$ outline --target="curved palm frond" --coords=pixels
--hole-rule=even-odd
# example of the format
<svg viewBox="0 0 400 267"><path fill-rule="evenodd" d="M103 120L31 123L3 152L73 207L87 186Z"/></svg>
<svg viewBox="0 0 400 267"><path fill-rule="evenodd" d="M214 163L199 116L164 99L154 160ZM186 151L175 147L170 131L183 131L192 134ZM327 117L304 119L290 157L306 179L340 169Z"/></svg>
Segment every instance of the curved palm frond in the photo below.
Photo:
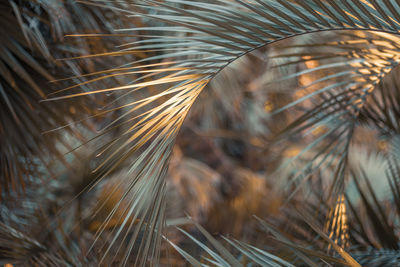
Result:
<svg viewBox="0 0 400 267"><path fill-rule="evenodd" d="M146 27L119 29L122 33L129 32L145 39L124 44L124 49L113 52L76 57L118 56L141 52L150 54L146 58L127 63L117 68L112 68L93 74L86 84L116 76L139 74L143 76L123 86L67 94L55 96L48 100L62 100L85 96L118 92L130 102L122 106L114 106L104 112L122 110L122 115L100 132L104 133L120 124L126 127L121 137L105 145L98 155L105 155L97 171L106 165L110 171L129 159L133 159L130 174L122 178L119 186L125 192L122 198L128 200L129 204L121 226L115 231L114 240L120 237L124 239L122 228L134 229L134 236L129 243L125 259L131 250L139 232L145 232L138 255L139 265L145 265L148 258L157 258L156 246L160 241L160 233L164 216L163 199L165 184L163 177L175 138L191 106L208 82L229 64L247 53L277 41L309 33L336 30L368 30L397 35L400 27L398 1L341 1L341 5L334 1L312 0L287 1L283 0L265 1L260 0L248 1L237 0L233 1L203 1L169 0L161 2L144 0L137 3L128 1L123 9L114 8L131 17L158 21L162 24ZM379 82L398 62L398 58L382 55L372 58L358 51L344 55L346 62L323 67L347 66L348 70L343 75L351 80L325 87L319 90L329 97L299 118L285 131L285 135L309 130L322 123L331 123L327 132L318 137L311 147L328 138L338 140L329 143L316 156L327 153L318 167L333 154L340 159L331 190L334 200L343 190L347 154L354 126L367 97ZM96 6L105 6L110 1L86 1L85 3ZM149 87L156 87L150 96L142 92ZM140 221L136 225L128 218L133 215ZM140 34L147 30L150 34ZM303 170L299 175L306 175Z"/></svg>
<svg viewBox="0 0 400 267"><path fill-rule="evenodd" d="M383 94L381 87L381 81L397 66L399 55L396 42L398 37L384 34L370 33L372 36L345 34L334 35L335 38L342 36L341 41L323 42L312 42L306 45L293 45L283 49L283 53L278 56L296 59L280 67L295 64L307 64L311 66L299 72L283 77L279 81L294 77L299 78L305 76L306 83L300 85L292 92L295 96L293 101L283 107L278 108L271 114L277 114L281 112L290 112L296 115L296 119L286 127L277 135L275 142L290 138L299 143L305 143L304 148L291 159L287 164L306 155L308 162L295 174L291 181L299 183L316 171L332 164L341 167L335 168L341 171L334 174L334 181L345 175L345 167L349 148L355 127L367 117L372 114L370 109L381 107L376 105L377 94ZM285 49L304 48L299 52L289 53ZM333 196L337 196L341 190L339 186ZM306 75L314 76L311 80ZM372 97L376 102L369 101ZM349 39L343 39L343 35Z"/></svg>

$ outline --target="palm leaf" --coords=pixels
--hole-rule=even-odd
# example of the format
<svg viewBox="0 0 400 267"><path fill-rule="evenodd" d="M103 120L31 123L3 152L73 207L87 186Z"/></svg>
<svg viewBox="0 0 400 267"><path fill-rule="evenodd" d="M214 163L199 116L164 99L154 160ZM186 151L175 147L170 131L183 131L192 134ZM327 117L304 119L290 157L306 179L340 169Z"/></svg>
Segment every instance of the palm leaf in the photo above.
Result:
<svg viewBox="0 0 400 267"><path fill-rule="evenodd" d="M342 1L338 3L333 1L311 0L286 1L282 0L268 1L257 0L251 1L203 1L169 0L162 2L144 0L137 3L127 3L124 9L113 7L131 17L160 21L159 26L118 29L123 33L133 32L134 37L141 36L146 39L124 44L125 50L79 57L75 59L103 56L118 56L141 52L150 54L145 58L127 63L122 67L108 69L100 73L93 73L94 78L84 83L88 84L112 76L129 75L135 71L145 75L128 85L66 94L52 96L51 101L116 92L134 99L128 104L105 111L123 110L123 117L130 123L119 139L105 145L102 151L105 156L100 167L109 166L110 171L129 159L133 159L131 174L121 180L126 192L123 198L128 198L132 204L127 214L136 214L141 222L136 228L136 234L142 229L147 233L140 251L140 265L146 264L147 257L156 257L157 253L153 244L158 244L164 212L162 202L165 183L163 177L174 140L191 106L207 83L229 64L249 52L275 42L308 33L337 30L368 30L397 34L400 26L397 1ZM321 123L330 123L329 130L306 148L310 149L327 138L339 140L329 142L315 156L326 155L317 168L330 156L339 159L331 190L332 198L336 199L344 189L344 177L347 171L347 153L357 119L367 97L383 76L397 64L397 59L386 61L390 56L383 57L377 64L366 56L355 60L353 54L347 53L345 63L324 66L328 68L346 66L351 70L344 75L358 75L354 81L322 88L329 97L307 112L284 131L284 136L310 129ZM107 7L108 1L86 1L90 5ZM142 91L154 85L157 91L148 96ZM151 34L140 35L140 31L147 31ZM117 120L115 124L127 125ZM303 177L305 173L301 171L298 177ZM150 76L152 81L143 81ZM110 126L104 128L102 132L107 131ZM98 74L107 74L104 78Z"/></svg>

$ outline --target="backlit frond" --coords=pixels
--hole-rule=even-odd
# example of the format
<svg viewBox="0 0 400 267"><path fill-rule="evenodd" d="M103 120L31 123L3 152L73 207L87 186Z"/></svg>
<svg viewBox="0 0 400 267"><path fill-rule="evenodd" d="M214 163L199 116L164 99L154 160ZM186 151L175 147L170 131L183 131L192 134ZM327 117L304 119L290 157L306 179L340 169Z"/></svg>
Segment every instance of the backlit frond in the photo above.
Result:
<svg viewBox="0 0 400 267"><path fill-rule="evenodd" d="M139 18L151 22L152 26L115 29L121 34L132 37L132 41L127 41L114 51L73 57L77 60L87 58L128 56L135 54L148 55L85 77L89 79L80 85L90 86L109 77L140 75L125 85L81 91L75 86L51 95L48 100L59 101L72 98L102 94L115 95L124 102L116 101L105 107L101 114L117 111L121 112L119 117L101 130L101 135L117 126L123 129L120 137L103 145L98 155L103 161L95 170L103 177L125 161L131 164L129 175L122 178L120 186L124 192L121 202L125 200L129 203L121 224L115 231L112 242L121 237L125 241L124 228L133 229L134 234L128 243L123 263L124 265L140 231L145 233L137 256L139 265L147 265L147 258L157 258L157 246L162 228L164 213L162 201L165 184L164 177L167 162L176 136L193 103L209 81L228 65L240 57L269 44L292 37L317 32L339 30L377 31L387 35L398 33L400 26L398 1L339 1L307 0L274 0L230 1L226 0L202 1L174 0L158 1L145 0L141 1L125 1L124 7L110 7L123 13L130 18ZM280 139L296 135L306 136L313 132L318 134L294 157L298 157L315 148L320 148L312 157L312 162L301 169L294 178L301 185L309 173L331 163L336 166L330 192L335 200L343 192L345 176L347 172L347 154L358 118L367 98L385 75L398 64L399 57L395 43L389 37L384 50L380 49L380 43L373 50L365 46L350 48L353 44L336 42L321 45L337 46L344 50L331 53L296 55L304 62L330 57L341 61L323 64L283 78L293 78L316 71L343 68L342 72L323 77L303 86L304 90L315 85L313 90L277 112L296 106L308 100L312 108L308 109L282 132ZM98 7L109 7L110 1L85 1L86 4ZM107 166L105 174L98 171ZM78 34L90 38L93 34ZM324 131L315 131L322 126ZM132 215L136 220L129 220Z"/></svg>

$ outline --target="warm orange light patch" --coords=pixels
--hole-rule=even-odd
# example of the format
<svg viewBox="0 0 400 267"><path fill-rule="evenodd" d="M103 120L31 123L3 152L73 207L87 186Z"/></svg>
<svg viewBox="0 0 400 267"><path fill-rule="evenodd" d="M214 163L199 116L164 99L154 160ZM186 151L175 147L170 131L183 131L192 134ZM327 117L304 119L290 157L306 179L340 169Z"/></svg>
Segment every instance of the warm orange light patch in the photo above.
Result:
<svg viewBox="0 0 400 267"><path fill-rule="evenodd" d="M388 143L384 140L380 140L377 145L379 150L386 151L388 147Z"/></svg>
<svg viewBox="0 0 400 267"><path fill-rule="evenodd" d="M255 146L262 147L265 145L262 141L261 139L254 137L255 138L251 138L250 143Z"/></svg>
<svg viewBox="0 0 400 267"><path fill-rule="evenodd" d="M325 133L327 131L327 127L323 125L319 126L312 130L312 134L315 135L317 135Z"/></svg>
<svg viewBox="0 0 400 267"><path fill-rule="evenodd" d="M348 243L349 236L348 235L348 227L347 220L348 222L346 207L345 198L344 194L338 197L338 199L335 207L329 214L326 227L326 231L330 231L329 238L334 239L334 242L342 247L346 247Z"/></svg>
<svg viewBox="0 0 400 267"><path fill-rule="evenodd" d="M274 108L274 106L272 102L268 101L266 102L265 103L264 110L267 112L271 112Z"/></svg>
<svg viewBox="0 0 400 267"><path fill-rule="evenodd" d="M301 151L298 147L295 147L291 148L285 151L284 154L285 157L293 157L297 156L300 152Z"/></svg>
<svg viewBox="0 0 400 267"><path fill-rule="evenodd" d="M13 265L9 263L8 263L3 266L5 267L13 267Z"/></svg>
<svg viewBox="0 0 400 267"><path fill-rule="evenodd" d="M69 109L69 110L71 114L75 114L76 112L76 111L75 107L71 106Z"/></svg>
<svg viewBox="0 0 400 267"><path fill-rule="evenodd" d="M303 89L301 90L297 90L294 95L296 99L297 98L301 98L305 96L307 96L305 95L309 92L308 91Z"/></svg>
<svg viewBox="0 0 400 267"><path fill-rule="evenodd" d="M311 69L315 68L319 66L319 64L317 60L312 60L312 57L310 56L303 56L305 57L301 57L305 60L304 65L305 65L307 69ZM299 77L299 83L304 86L305 86L312 83L314 80L314 75L306 74L304 74Z"/></svg>

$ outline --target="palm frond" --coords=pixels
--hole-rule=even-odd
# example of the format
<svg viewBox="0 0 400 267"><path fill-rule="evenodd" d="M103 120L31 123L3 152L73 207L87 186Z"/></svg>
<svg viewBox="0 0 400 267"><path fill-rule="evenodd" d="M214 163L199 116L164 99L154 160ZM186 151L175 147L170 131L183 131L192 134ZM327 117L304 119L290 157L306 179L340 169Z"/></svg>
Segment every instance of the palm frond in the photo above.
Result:
<svg viewBox="0 0 400 267"><path fill-rule="evenodd" d="M292 263L300 266L303 262L309 266L318 266L319 263L331 264L339 264L345 266L360 266L352 257L351 255L338 246L331 240L320 230L307 219L305 219L318 234L322 235L327 242L332 244L344 260L323 252L319 252L304 245L299 245L290 241L277 231L269 224L258 218L257 219L263 227L265 231L266 238L271 242L265 250L247 243L226 237L219 238L215 238L199 225L195 224L196 228L202 234L202 238L197 238L192 234L182 229L181 226L177 228L194 243L202 249L203 253L200 261L193 257L179 246L179 244L175 244L166 237L163 237L189 262L195 266L206 266L210 263L216 266L252 266L253 264L263 266L294 266ZM277 246L283 247L287 250L292 252L295 257L279 252ZM267 233L272 233L273 237L267 237ZM267 252L272 249L276 254ZM190 220L184 223L190 223ZM275 248L271 248L272 244Z"/></svg>
<svg viewBox="0 0 400 267"><path fill-rule="evenodd" d="M162 2L146 0L138 2L127 2L125 8L111 7L131 17L160 21L157 26L117 29L123 33L127 32L146 39L126 43L123 50L79 56L74 59L96 58L102 56L114 57L136 53L146 53L148 57L128 62L122 66L95 73L83 85L87 85L110 77L137 74L144 75L126 85L94 90L74 92L77 86L62 90L62 94L54 94L48 101L63 100L79 97L119 92L123 98L130 98L127 104L117 105L103 112L122 111L122 116L102 129L101 135L116 126L126 126L121 137L103 146L99 155L104 155L103 161L95 171L107 166L108 171L102 177L128 159L132 159L130 174L122 179L120 187L125 191L123 198L131 204L125 214L137 216L140 222L135 228L135 238L142 229L146 234L139 252L139 265L146 265L148 257L156 257L157 253L154 244L158 244L164 215L162 202L165 185L164 174L175 138L189 110L203 89L219 72L238 58L266 45L288 38L315 32L338 30L364 30L377 31L389 34L397 34L400 26L397 1L343 1L341 7L334 1L310 0L286 1L282 0L268 1L203 1L169 0ZM323 66L318 69L325 69L345 66L349 70L342 75L352 79L320 88L308 97L324 93L312 109L307 111L283 132L283 136L289 136L295 133L307 132L321 124L329 124L327 131L316 138L302 153L329 139L314 159L325 153L314 170L329 160L337 159L337 166L331 190L332 199L337 199L344 187L344 178L347 171L347 155L355 124L367 97L379 82L397 63L396 53L371 57L357 50L350 53L348 49L344 56L346 61ZM108 1L86 1L90 5L107 8ZM113 239L116 240L128 222L127 216ZM143 91L151 87L154 91L149 95ZM293 77L316 70L310 69L302 73L297 73ZM306 172L302 170L297 178L306 176ZM135 241L131 241L127 254ZM151 34L140 34L146 30Z"/></svg>
<svg viewBox="0 0 400 267"><path fill-rule="evenodd" d="M245 266L253 264L257 264L263 266L293 266L292 264L282 259L263 250L254 247L246 243L235 240L231 240L227 238L223 238L226 242L222 243L216 239L203 228L200 225L196 224L197 229L205 236L206 242L198 240L191 234L180 228L178 229L196 244L203 249L206 255L203 255L203 260L199 261L186 252L177 245L172 242L165 237L166 240L189 262L194 266L209 266L206 264L210 264L217 266ZM236 250L232 252L228 245L229 245Z"/></svg>

